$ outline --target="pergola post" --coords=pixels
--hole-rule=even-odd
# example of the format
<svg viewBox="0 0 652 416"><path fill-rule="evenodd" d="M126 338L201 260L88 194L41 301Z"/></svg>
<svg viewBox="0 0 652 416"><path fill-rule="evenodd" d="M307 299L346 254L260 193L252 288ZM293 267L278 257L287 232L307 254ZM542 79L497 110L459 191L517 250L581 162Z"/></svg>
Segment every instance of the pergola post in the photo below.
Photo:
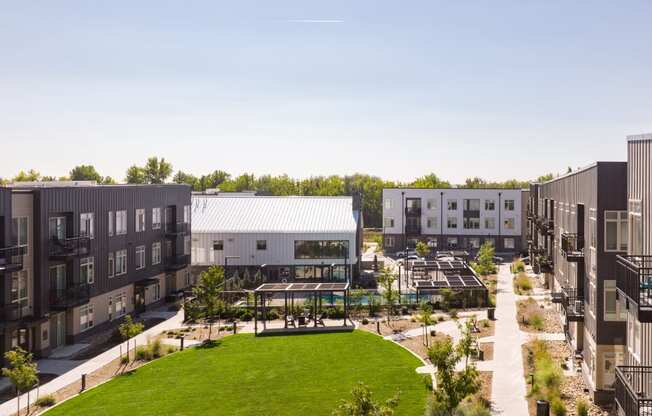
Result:
<svg viewBox="0 0 652 416"><path fill-rule="evenodd" d="M287 292L284 292L284 326L287 330L288 325L287 321L288 313L288 299Z"/></svg>
<svg viewBox="0 0 652 416"><path fill-rule="evenodd" d="M263 326L263 330L267 329L266 328L267 315L266 310L266 301L265 297L266 297L265 293L263 293L261 294L262 306L262 312Z"/></svg>
<svg viewBox="0 0 652 416"><path fill-rule="evenodd" d="M258 308L258 304L257 297L258 299L258 295L254 290L254 322L255 336L257 336L258 332L257 332Z"/></svg>
<svg viewBox="0 0 652 416"><path fill-rule="evenodd" d="M314 313L313 317L314 323L314 327L317 328L317 296L318 292L314 292Z"/></svg>
<svg viewBox="0 0 652 416"><path fill-rule="evenodd" d="M344 327L348 326L347 325L348 311L348 290L345 290L343 294L344 296Z"/></svg>

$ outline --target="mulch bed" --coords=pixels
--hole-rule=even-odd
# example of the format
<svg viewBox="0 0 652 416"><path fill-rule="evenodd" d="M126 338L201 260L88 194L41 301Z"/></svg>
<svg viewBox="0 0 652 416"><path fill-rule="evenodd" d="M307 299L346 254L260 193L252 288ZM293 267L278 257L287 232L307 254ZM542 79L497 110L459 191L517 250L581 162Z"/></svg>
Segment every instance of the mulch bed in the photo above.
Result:
<svg viewBox="0 0 652 416"><path fill-rule="evenodd" d="M521 330L525 332L534 333L562 333L563 329L560 322L558 314L550 305L551 305L549 301L539 302L532 298L528 298L527 300L517 301L517 321ZM540 330L535 328L531 325L531 320L534 315L539 315L542 320L542 327ZM524 317L527 323L524 323Z"/></svg>

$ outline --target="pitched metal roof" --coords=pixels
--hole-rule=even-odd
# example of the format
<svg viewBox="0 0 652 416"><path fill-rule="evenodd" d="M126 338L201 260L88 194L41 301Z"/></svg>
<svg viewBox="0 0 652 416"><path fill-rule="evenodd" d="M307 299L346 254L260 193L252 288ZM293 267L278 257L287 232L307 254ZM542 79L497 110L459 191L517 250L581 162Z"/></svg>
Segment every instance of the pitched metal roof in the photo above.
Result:
<svg viewBox="0 0 652 416"><path fill-rule="evenodd" d="M226 196L192 195L192 233L355 233L357 229L357 212L353 212L352 197L312 197L292 196L284 197L262 196Z"/></svg>

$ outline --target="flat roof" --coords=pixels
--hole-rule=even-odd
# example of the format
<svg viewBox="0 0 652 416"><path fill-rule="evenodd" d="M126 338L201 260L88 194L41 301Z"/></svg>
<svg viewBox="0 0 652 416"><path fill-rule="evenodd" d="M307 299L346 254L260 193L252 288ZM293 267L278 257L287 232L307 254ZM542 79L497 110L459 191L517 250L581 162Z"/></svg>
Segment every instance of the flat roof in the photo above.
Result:
<svg viewBox="0 0 652 416"><path fill-rule="evenodd" d="M290 292L332 292L345 291L349 289L349 283L338 283L325 282L321 283L264 283L253 291L256 292L265 292L269 293Z"/></svg>
<svg viewBox="0 0 652 416"><path fill-rule="evenodd" d="M486 287L475 275L445 275L443 278L435 280L415 280L414 285L418 291L429 290L437 290L449 288L452 289L486 289Z"/></svg>
<svg viewBox="0 0 652 416"><path fill-rule="evenodd" d="M468 269L468 265L465 262L457 260L452 261L414 261L412 264L412 268L433 270L440 271L465 270Z"/></svg>

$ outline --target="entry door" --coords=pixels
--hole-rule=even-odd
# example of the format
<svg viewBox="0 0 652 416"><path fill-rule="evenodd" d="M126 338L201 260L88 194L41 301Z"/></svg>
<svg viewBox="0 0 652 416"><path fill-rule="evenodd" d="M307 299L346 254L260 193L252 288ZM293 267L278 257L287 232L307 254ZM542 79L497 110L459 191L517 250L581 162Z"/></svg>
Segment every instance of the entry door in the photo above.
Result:
<svg viewBox="0 0 652 416"><path fill-rule="evenodd" d="M59 313L55 315L51 318L51 331L50 329L51 337L51 345L52 349L65 345L65 332L66 334L65 325L65 312L63 313Z"/></svg>
<svg viewBox="0 0 652 416"><path fill-rule="evenodd" d="M66 221L65 217L53 217L49 219L49 232L50 238L57 238L61 240L66 238Z"/></svg>
<svg viewBox="0 0 652 416"><path fill-rule="evenodd" d="M136 313L141 313L145 311L145 288L143 287L137 287L139 288L135 288L135 293L134 291L135 299L135 309Z"/></svg>

